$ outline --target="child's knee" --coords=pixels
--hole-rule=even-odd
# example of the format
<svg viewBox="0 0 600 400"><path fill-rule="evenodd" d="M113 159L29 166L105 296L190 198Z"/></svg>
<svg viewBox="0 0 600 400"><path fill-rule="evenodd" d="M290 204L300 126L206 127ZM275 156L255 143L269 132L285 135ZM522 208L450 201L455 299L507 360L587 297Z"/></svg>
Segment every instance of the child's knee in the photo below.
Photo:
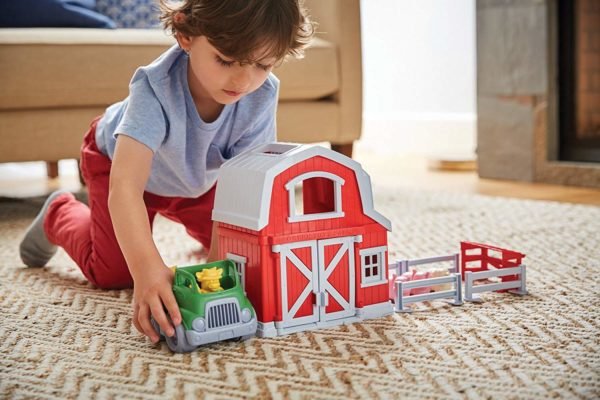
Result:
<svg viewBox="0 0 600 400"><path fill-rule="evenodd" d="M94 277L93 279L89 279L92 284L97 287L101 289L124 289L133 287L133 280L130 275L128 276L106 276Z"/></svg>
<svg viewBox="0 0 600 400"><path fill-rule="evenodd" d="M85 275L89 282L95 286L102 289L124 289L133 287L133 280L126 265L118 266L114 265L109 267L97 264L88 269Z"/></svg>

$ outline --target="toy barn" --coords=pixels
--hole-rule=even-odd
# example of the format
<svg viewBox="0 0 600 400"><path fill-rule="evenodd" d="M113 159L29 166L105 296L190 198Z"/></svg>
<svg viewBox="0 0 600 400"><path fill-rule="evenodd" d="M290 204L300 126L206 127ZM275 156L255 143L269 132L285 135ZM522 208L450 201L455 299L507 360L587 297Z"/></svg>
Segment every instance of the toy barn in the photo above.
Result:
<svg viewBox="0 0 600 400"><path fill-rule="evenodd" d="M224 163L220 169L213 213L219 242L219 257L233 260L238 267L246 293L255 308L259 323L257 335L268 337L384 316L393 313L388 294L387 267L387 235L392 223L374 209L370 178L356 161L324 147L282 143L270 143L248 151Z"/></svg>

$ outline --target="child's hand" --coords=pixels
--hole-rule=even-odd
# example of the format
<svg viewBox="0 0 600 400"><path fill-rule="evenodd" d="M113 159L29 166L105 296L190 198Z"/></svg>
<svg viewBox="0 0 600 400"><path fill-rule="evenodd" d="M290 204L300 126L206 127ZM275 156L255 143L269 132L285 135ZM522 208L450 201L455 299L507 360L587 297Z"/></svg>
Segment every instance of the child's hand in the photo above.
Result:
<svg viewBox="0 0 600 400"><path fill-rule="evenodd" d="M153 343L159 342L159 333L155 331L150 321L151 315L166 334L168 336L173 336L175 332L173 327L164 311L165 306L175 327L181 323L181 317L178 305L172 291L172 287L173 273L171 269L164 267L156 269L149 269L135 279L134 278L133 309L133 324L139 332L148 336Z"/></svg>

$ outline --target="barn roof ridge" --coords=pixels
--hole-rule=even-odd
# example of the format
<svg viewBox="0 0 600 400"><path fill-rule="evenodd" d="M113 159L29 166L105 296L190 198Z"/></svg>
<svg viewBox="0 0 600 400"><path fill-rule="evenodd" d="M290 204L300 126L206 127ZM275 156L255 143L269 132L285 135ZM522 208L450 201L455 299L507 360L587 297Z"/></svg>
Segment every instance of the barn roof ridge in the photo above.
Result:
<svg viewBox="0 0 600 400"><path fill-rule="evenodd" d="M268 225L272 186L276 176L293 165L315 156L321 156L338 163L353 170L357 180L364 213L391 232L391 222L375 210L373 200L370 177L357 161L322 146L279 142L273 142L255 147L225 162L220 169L217 184L217 189L212 217L216 221L227 223L258 231Z"/></svg>

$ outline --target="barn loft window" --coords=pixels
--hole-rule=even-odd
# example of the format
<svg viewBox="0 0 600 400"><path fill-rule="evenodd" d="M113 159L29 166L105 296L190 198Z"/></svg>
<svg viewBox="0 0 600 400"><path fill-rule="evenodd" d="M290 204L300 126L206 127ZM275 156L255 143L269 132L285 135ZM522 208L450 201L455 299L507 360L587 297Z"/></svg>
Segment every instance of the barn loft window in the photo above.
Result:
<svg viewBox="0 0 600 400"><path fill-rule="evenodd" d="M386 269L385 254L387 250L387 246L382 246L378 247L360 250L361 264L361 287L367 287L387 283L386 276Z"/></svg>
<svg viewBox="0 0 600 400"><path fill-rule="evenodd" d="M341 190L344 180L338 176L330 173L329 172L312 172L300 175L287 183L285 187L288 192L289 204L289 215L288 222L296 222L343 217L342 207Z"/></svg>

